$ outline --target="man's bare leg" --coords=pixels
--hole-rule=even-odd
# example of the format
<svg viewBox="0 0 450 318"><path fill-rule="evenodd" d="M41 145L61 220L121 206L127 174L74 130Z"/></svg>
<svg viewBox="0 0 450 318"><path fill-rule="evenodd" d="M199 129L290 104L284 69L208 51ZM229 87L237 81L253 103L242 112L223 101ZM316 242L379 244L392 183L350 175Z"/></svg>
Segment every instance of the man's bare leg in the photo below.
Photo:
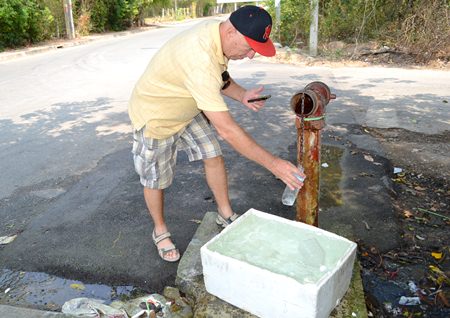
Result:
<svg viewBox="0 0 450 318"><path fill-rule="evenodd" d="M144 196L147 207L150 215L154 223L154 227L155 235L158 236L168 231L164 218L164 190L156 189L152 189L144 187ZM162 248L170 246L172 243L171 239L168 238L163 240L157 244L158 248ZM176 251L172 251L165 254L165 257L169 259L175 259L178 257L178 253Z"/></svg>
<svg viewBox="0 0 450 318"><path fill-rule="evenodd" d="M223 217L227 219L233 215L233 211L229 200L228 189L227 175L225 167L224 162L223 156L220 156L212 158L203 160L205 168L206 178L208 185L213 193L217 204L219 212Z"/></svg>

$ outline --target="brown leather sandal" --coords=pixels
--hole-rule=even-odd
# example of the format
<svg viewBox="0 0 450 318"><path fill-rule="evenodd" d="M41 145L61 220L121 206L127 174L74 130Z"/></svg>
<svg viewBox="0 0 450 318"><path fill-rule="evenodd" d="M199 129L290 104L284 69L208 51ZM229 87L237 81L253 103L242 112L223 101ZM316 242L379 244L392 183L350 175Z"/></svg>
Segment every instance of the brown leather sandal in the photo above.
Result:
<svg viewBox="0 0 450 318"><path fill-rule="evenodd" d="M180 258L180 254L178 250L174 244L171 244L170 246L162 248L158 248L157 244L163 240L171 237L171 236L170 232L166 232L160 235L156 236L154 229L152 233L152 238L154 243L158 250L159 256L164 260L168 262L175 262L179 260ZM177 255L178 256L174 258L170 258L166 256L169 252L173 252L171 251L176 251Z"/></svg>
<svg viewBox="0 0 450 318"><path fill-rule="evenodd" d="M216 223L224 228L226 227L236 220L240 215L236 213L233 213L233 215L226 219L219 214L218 215L216 219Z"/></svg>

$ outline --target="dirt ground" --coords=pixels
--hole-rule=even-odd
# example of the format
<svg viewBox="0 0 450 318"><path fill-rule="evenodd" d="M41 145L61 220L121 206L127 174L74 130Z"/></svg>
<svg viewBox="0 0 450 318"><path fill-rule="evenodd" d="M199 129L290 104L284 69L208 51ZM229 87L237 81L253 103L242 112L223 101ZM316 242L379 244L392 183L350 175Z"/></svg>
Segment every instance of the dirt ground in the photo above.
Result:
<svg viewBox="0 0 450 318"><path fill-rule="evenodd" d="M277 55L273 58L282 63L289 63L305 65L313 65L348 66L363 66L380 65L388 67L420 68L437 69L450 69L450 47L448 54L432 58L428 58L411 53L408 53L406 49L398 48L393 48L374 42L355 44L349 44L339 41L324 44L318 48L319 53L317 57L310 57L307 48L293 49L285 47L277 49Z"/></svg>
<svg viewBox="0 0 450 318"><path fill-rule="evenodd" d="M425 135L399 129L367 129L371 135L378 139L394 167L400 167L403 171L391 176L395 186L392 198L401 233L401 243L397 248L383 254L370 247L361 247L359 256L363 270L363 278L368 307L375 317L450 317L450 250L449 246L450 238L449 232L450 220L450 189L449 185L450 161L448 157L450 150L450 131L437 135ZM413 301L420 300L421 305L399 306L389 300L398 295L408 297ZM379 297L378 293L392 293L392 297Z"/></svg>
<svg viewBox="0 0 450 318"><path fill-rule="evenodd" d="M368 308L374 317L450 317L450 231L450 131L434 135L428 135L394 128L390 129L382 129L364 128L379 141L384 151L394 167L400 167L402 171L391 176L395 186L392 198L401 234L401 243L397 248L383 254L370 247L361 247L359 257L363 269L362 273ZM449 69L449 59L436 59L424 64L418 64L416 57L400 53L385 47L377 49L368 45L355 55L357 61L370 64L400 67ZM420 305L399 305L391 299L397 299L404 295L403 301L407 303L420 301Z"/></svg>

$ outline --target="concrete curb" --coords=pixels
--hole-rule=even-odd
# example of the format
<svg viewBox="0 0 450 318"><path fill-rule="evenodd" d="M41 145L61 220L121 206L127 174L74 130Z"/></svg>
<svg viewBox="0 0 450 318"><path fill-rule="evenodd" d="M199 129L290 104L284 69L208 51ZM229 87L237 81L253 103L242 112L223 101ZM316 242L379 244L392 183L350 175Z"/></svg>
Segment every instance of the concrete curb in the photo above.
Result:
<svg viewBox="0 0 450 318"><path fill-rule="evenodd" d="M7 318L22 318L26 317L41 318L72 318L76 316L61 313L44 311L26 308L23 308L5 305L0 305L0 317Z"/></svg>
<svg viewBox="0 0 450 318"><path fill-rule="evenodd" d="M89 42L94 41L94 39L90 40L81 40L61 42L60 44L48 45L17 50L8 52L4 52L0 54L0 61L6 61L24 57L27 56L41 53L53 50L76 46Z"/></svg>
<svg viewBox="0 0 450 318"><path fill-rule="evenodd" d="M164 27L160 25L152 25L150 26L144 27L137 29L129 30L121 32L117 32L104 34L99 34L82 37L72 40L62 40L56 41L52 44L43 44L27 48L23 48L15 50L8 51L0 53L0 62L16 59L45 52L53 50L61 49L85 44L94 41L110 39L116 37L120 37L136 33L144 32L153 29L157 27Z"/></svg>

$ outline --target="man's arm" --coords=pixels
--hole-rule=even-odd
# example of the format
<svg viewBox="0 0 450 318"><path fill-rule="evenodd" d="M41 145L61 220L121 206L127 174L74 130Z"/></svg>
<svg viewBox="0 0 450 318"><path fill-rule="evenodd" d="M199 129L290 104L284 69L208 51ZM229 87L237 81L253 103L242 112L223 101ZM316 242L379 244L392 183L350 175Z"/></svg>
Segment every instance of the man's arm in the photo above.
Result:
<svg viewBox="0 0 450 318"><path fill-rule="evenodd" d="M273 155L261 146L236 123L228 111L217 112L205 111L203 112L216 129L219 135L224 139L237 151L244 156L266 168L285 183L292 188L300 188L303 184L292 174L305 175L298 168L288 161L282 159Z"/></svg>

